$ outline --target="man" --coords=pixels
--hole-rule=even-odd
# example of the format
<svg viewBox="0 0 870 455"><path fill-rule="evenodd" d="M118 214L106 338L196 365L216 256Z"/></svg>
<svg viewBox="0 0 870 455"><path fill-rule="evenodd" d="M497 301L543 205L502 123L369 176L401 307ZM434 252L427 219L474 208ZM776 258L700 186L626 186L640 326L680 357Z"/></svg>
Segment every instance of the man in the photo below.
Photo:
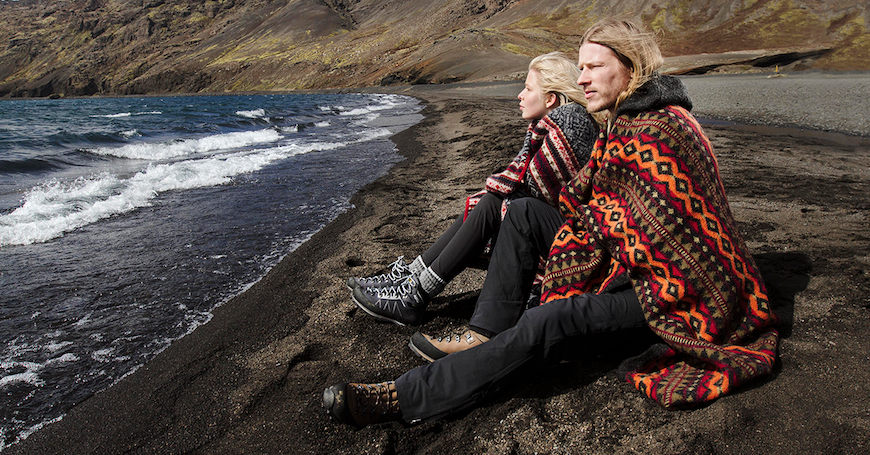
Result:
<svg viewBox="0 0 870 455"><path fill-rule="evenodd" d="M359 425L402 419L408 423L439 418L476 405L520 374L559 359L567 351L590 348L597 337L618 332L624 338L639 337L651 331L668 345L626 377L641 391L667 408L711 401L747 381L770 372L775 359L778 337L763 282L731 215L709 141L689 111L691 103L678 79L657 74L663 60L653 37L628 21L605 20L591 27L582 38L579 53L580 80L591 112L606 113L607 120L587 166L563 191L559 202L566 221L556 234L549 256L542 291L542 305L525 311L516 324L486 342L412 370L392 382L376 384L339 384L324 390L324 405L332 417L340 422ZM622 275L631 277L631 290L604 293Z"/></svg>

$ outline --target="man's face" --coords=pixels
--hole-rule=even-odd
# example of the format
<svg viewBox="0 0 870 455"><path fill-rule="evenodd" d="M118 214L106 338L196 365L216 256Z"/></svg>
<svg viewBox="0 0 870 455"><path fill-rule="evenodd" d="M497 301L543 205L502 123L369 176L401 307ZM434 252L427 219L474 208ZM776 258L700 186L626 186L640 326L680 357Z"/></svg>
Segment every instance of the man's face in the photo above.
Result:
<svg viewBox="0 0 870 455"><path fill-rule="evenodd" d="M588 103L587 110L591 112L612 111L621 92L627 88L631 75L630 71L619 59L613 50L605 46L591 42L586 42L579 49L578 65L581 71L581 75L577 82L584 90L586 99Z"/></svg>

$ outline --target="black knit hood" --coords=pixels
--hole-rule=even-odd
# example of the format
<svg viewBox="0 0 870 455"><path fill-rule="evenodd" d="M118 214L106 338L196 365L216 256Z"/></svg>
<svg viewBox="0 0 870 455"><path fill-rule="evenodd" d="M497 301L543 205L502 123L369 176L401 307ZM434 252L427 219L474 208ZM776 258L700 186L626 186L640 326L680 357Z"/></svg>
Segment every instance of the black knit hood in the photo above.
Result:
<svg viewBox="0 0 870 455"><path fill-rule="evenodd" d="M655 111L670 105L676 105L691 111L692 103L684 84L677 78L673 76L659 75L648 81L640 87L627 99L617 107L616 117L623 115L634 115L642 112Z"/></svg>

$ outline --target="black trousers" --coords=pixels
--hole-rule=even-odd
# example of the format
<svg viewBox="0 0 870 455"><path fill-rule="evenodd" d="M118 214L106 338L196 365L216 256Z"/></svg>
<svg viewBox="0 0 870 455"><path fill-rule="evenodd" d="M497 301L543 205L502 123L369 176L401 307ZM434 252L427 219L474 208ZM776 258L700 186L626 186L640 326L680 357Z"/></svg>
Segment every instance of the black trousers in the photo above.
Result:
<svg viewBox="0 0 870 455"><path fill-rule="evenodd" d="M541 258L547 256L555 235L565 220L558 210L541 200L531 197L512 200L499 231L498 240L494 246L485 281L469 324L471 328L482 334L489 336L499 333L515 325L526 306Z"/></svg>
<svg viewBox="0 0 870 455"><path fill-rule="evenodd" d="M523 313L516 325L502 332L487 342L468 350L451 354L434 362L411 370L398 378L396 384L400 406L405 421L410 422L435 419L476 406L487 397L509 385L529 372L537 372L545 365L579 353L598 350L608 342L605 338L616 336L624 340L635 340L639 343L650 343L651 335L633 288L610 294L586 294L533 307Z"/></svg>
<svg viewBox="0 0 870 455"><path fill-rule="evenodd" d="M421 255L423 262L444 281L448 282L454 278L467 267L471 260L481 255L487 243L499 229L501 222L501 209L503 198L491 193L486 193L463 221L463 214L441 236L437 241Z"/></svg>

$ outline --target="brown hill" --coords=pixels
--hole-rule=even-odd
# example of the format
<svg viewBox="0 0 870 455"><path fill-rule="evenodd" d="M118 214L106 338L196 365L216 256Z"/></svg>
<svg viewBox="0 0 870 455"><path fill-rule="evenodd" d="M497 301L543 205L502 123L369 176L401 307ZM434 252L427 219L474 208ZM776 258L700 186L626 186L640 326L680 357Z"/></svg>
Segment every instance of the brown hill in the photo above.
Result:
<svg viewBox="0 0 870 455"><path fill-rule="evenodd" d="M622 15L637 18L662 35L669 71L679 74L779 66L791 69L870 70L870 36L867 32L869 0L822 2L811 0L607 0L591 1L499 0L208 0L59 0L0 1L0 41L7 45L0 55L0 97L288 90L507 79L521 78L531 56L554 50L574 52L581 30L603 16Z"/></svg>

